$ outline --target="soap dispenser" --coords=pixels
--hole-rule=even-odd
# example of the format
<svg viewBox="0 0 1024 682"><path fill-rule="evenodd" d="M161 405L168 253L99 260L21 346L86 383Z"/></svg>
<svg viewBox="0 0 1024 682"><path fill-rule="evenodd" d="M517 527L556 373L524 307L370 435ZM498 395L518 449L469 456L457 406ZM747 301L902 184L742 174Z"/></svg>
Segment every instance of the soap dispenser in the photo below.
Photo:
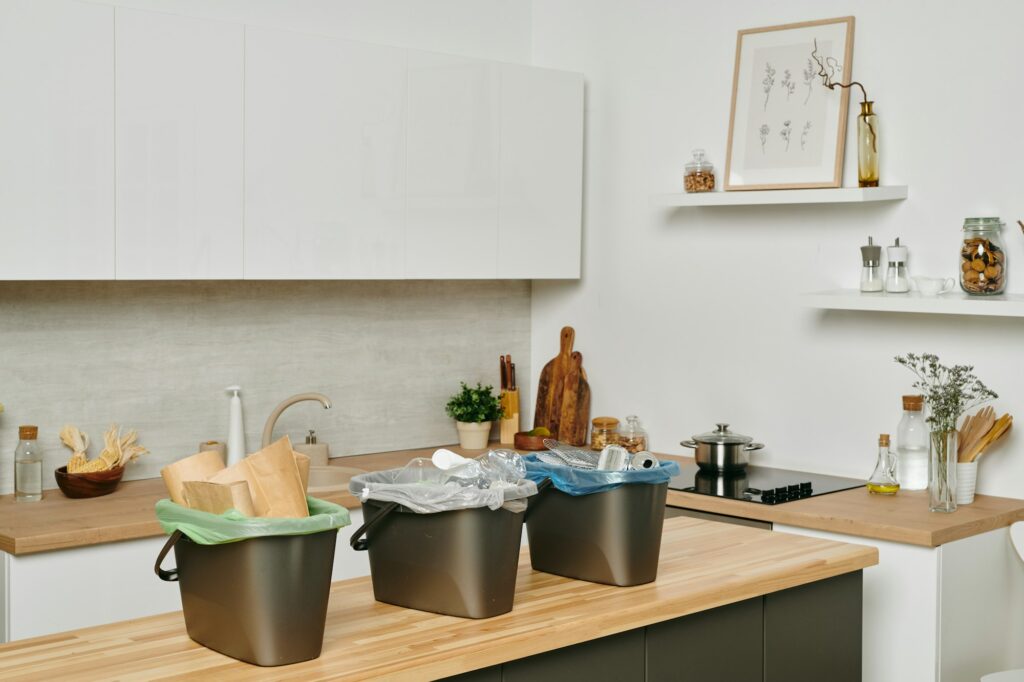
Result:
<svg viewBox="0 0 1024 682"><path fill-rule="evenodd" d="M225 391L231 396L229 400L229 422L227 444L227 466L231 466L245 458L246 452L242 408L240 395L241 386L228 386Z"/></svg>
<svg viewBox="0 0 1024 682"><path fill-rule="evenodd" d="M315 430L309 429L304 443L292 445L294 450L310 457L310 464L313 466L327 466L329 463L329 444L318 442L318 438Z"/></svg>

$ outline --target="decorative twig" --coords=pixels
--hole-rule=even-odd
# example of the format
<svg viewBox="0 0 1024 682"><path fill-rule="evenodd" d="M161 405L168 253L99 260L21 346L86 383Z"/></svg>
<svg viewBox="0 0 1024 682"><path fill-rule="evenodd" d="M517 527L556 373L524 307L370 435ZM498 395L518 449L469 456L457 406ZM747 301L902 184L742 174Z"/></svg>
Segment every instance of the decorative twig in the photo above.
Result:
<svg viewBox="0 0 1024 682"><path fill-rule="evenodd" d="M835 58L829 56L822 60L817 53L818 49L816 37L813 42L814 46L811 56L819 67L818 76L822 78L822 83L826 88L833 90L837 87L847 89L856 86L862 91L862 103L868 103L865 87L859 81L851 81L848 83L837 82L833 80L834 73L842 67ZM865 121L868 128L871 134L872 146L872 151L877 152L877 136L870 121Z"/></svg>

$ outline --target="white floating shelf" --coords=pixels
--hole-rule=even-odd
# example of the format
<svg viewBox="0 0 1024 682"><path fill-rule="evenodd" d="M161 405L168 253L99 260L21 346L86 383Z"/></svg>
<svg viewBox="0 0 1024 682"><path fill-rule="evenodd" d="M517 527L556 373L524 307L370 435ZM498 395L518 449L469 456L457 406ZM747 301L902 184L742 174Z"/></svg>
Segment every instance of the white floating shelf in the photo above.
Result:
<svg viewBox="0 0 1024 682"><path fill-rule="evenodd" d="M985 316L998 317L1024 317L1024 295L1006 294L995 296L970 296L958 290L932 297L923 296L917 292L910 292L905 294L865 293L850 288L803 295L804 301L809 307L830 310L850 310L884 312Z"/></svg>
<svg viewBox="0 0 1024 682"><path fill-rule="evenodd" d="M815 189L722 191L699 193L679 193L655 195L650 199L654 205L669 207L708 206L765 205L840 203L859 203L902 200L908 197L908 188L905 184L870 188L845 187L841 188Z"/></svg>

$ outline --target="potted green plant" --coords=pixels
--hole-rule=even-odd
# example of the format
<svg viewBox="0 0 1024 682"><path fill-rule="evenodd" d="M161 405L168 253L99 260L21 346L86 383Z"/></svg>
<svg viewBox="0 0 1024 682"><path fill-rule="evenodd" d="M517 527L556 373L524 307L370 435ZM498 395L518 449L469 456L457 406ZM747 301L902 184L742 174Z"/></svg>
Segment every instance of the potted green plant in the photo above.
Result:
<svg viewBox="0 0 1024 682"><path fill-rule="evenodd" d="M492 394L493 385L482 386L478 381L476 388L469 387L465 382L460 382L461 390L450 398L446 406L446 414L455 420L459 436L460 446L466 449L486 449L492 421L501 419L503 411L498 397Z"/></svg>
<svg viewBox="0 0 1024 682"><path fill-rule="evenodd" d="M930 449L930 479L929 484L930 510L937 512L952 512L956 510L956 468L958 445L957 422L967 410L999 397L974 375L973 366L957 365L950 367L942 365L935 354L909 354L897 356L894 361L912 371L919 379L912 385L923 392L930 413L927 420L931 428Z"/></svg>

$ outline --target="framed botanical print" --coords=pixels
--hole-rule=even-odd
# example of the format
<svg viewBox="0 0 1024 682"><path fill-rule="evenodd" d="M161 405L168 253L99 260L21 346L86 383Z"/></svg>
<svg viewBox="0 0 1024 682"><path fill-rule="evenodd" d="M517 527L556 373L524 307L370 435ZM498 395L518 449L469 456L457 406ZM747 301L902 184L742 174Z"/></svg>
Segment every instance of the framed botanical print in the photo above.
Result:
<svg viewBox="0 0 1024 682"><path fill-rule="evenodd" d="M820 71L826 67L835 80L847 81L851 77L854 17L831 19L738 31L724 186L724 190L745 190L841 187L849 92L844 88L830 89L824 86Z"/></svg>

